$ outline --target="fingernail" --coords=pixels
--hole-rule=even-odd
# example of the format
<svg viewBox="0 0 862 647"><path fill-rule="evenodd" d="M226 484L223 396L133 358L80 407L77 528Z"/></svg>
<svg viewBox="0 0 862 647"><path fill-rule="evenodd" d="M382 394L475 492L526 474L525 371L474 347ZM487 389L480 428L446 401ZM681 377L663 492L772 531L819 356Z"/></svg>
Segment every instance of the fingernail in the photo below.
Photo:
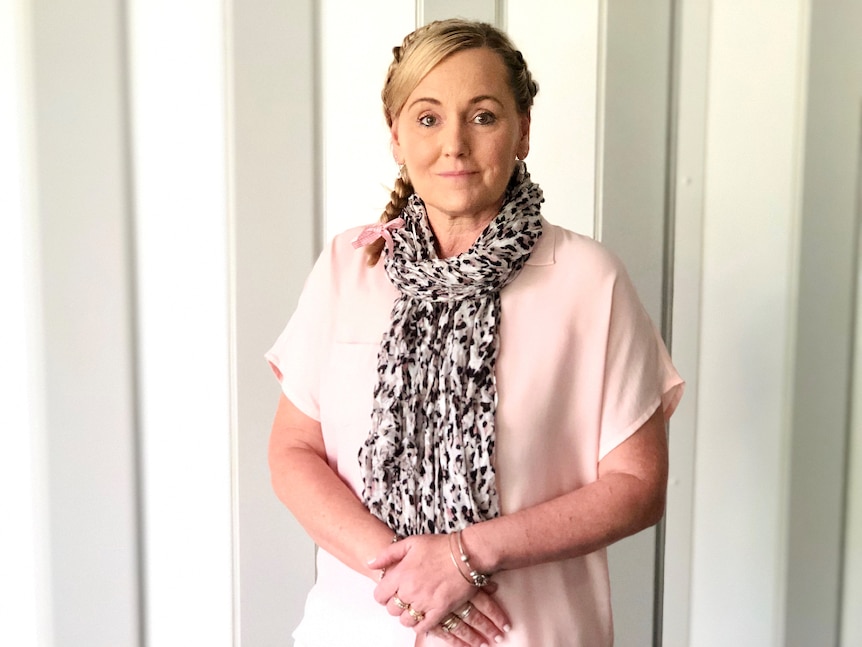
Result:
<svg viewBox="0 0 862 647"><path fill-rule="evenodd" d="M503 637L499 635L497 636L495 636L495 642L500 643L503 641Z"/></svg>
<svg viewBox="0 0 862 647"><path fill-rule="evenodd" d="M503 627L504 632L508 632L512 629L511 628L509 624L505 624Z"/></svg>

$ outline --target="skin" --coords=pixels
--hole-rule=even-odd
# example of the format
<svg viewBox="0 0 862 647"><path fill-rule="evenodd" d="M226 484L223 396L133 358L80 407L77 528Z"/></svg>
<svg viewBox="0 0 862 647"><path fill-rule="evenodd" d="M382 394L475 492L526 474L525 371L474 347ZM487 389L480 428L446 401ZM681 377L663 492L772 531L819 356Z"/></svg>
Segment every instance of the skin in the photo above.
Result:
<svg viewBox="0 0 862 647"><path fill-rule="evenodd" d="M449 645L478 647L503 640L511 621L494 597L494 585L480 591L467 582L452 563L447 535L422 535L392 543L392 530L371 515L352 491L328 465L320 423L307 416L282 395L270 437L269 457L273 489L318 545L355 570L379 582L373 596L388 612L416 631L418 645L424 644L426 634L437 636ZM394 154L407 165L414 187L423 200L443 258L465 252L500 208L516 157L525 158L529 148L529 115L518 114L502 60L490 50L474 49L455 54L438 64L415 89L391 127ZM598 480L582 488L518 512L468 527L461 536L472 567L486 574L584 555L656 523L664 513L668 447L661 408L635 433L605 457L598 465ZM439 623L470 601L475 611L451 633L443 633ZM425 614L420 623L394 603L395 595Z"/></svg>

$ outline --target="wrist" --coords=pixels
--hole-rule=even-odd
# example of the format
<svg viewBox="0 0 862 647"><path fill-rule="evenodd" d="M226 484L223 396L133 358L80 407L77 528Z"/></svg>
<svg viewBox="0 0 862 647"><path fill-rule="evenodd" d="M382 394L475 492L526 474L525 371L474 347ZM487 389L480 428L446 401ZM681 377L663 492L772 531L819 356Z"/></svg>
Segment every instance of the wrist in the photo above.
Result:
<svg viewBox="0 0 862 647"><path fill-rule="evenodd" d="M461 532L461 541L464 552L470 557L469 562L474 569L482 573L490 575L502 570L498 565L498 561L493 554L493 550L490 542L485 540L485 523L470 525Z"/></svg>
<svg viewBox="0 0 862 647"><path fill-rule="evenodd" d="M392 544L398 541L400 538L387 528L384 532L376 534L371 545L374 552L369 558L366 564L365 574L373 580L378 581L384 577L387 568L373 568L368 565L380 556L382 552Z"/></svg>
<svg viewBox="0 0 862 647"><path fill-rule="evenodd" d="M480 588L486 586L490 581L491 571L477 568L478 560L473 560L472 556L467 549L463 537L463 531L458 531L448 536L450 556L452 563L463 579L473 586Z"/></svg>

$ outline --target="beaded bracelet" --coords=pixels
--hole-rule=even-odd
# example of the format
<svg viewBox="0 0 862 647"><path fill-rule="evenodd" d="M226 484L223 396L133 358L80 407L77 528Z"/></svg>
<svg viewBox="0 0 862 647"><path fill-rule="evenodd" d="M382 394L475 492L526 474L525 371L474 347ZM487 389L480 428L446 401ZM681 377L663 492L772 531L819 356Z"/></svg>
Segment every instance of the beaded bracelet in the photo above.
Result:
<svg viewBox="0 0 862 647"><path fill-rule="evenodd" d="M457 541L460 558L460 562L466 566L469 576L461 567L455 557L452 545L452 535L449 536L449 542L450 556L459 573L467 582L476 587L480 588L485 586L489 583L490 579L489 575L481 573L474 569L469 563L469 556L465 553L461 537L461 532L460 530L453 534Z"/></svg>

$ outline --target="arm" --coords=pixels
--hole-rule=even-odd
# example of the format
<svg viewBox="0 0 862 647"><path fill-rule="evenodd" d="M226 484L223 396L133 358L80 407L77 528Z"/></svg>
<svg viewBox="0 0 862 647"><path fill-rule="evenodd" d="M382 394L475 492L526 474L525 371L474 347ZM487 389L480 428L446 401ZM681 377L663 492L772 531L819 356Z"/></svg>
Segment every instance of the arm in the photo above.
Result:
<svg viewBox="0 0 862 647"><path fill-rule="evenodd" d="M592 552L656 523L663 515L667 476L667 442L663 415L660 409L636 432L601 461L597 480L579 489L526 509L468 527L461 536L472 567L481 572L490 573L579 556ZM377 569L398 564L378 585L375 598L383 604L397 589L430 608L446 607L447 602L440 602L441 594L453 586L444 565L454 573L446 543L420 537L406 540L385 549L371 565ZM428 630L434 625L427 620L416 626L417 631Z"/></svg>
<svg viewBox="0 0 862 647"><path fill-rule="evenodd" d="M327 461L320 422L305 415L283 395L280 399L272 430L269 447L269 461L273 487L280 500L287 506L317 544L353 569L375 580L380 576L380 566L369 567L368 557L379 553L392 542L393 532L370 513L352 491L331 468ZM481 645L487 641L476 631L482 631L488 636L497 636L508 623L506 615L490 595L495 588L479 591L464 582L452 565L448 563L450 584L457 592L454 596L459 604L470 599L477 610L459 631L464 642L455 642L435 628L436 633L454 644ZM407 612L397 608L391 600L396 590L387 598L390 613L400 617L401 623L411 627L414 623ZM440 611L435 625L444 614L457 606L453 603ZM431 536L422 538L434 542L446 541L446 536Z"/></svg>
<svg viewBox="0 0 862 647"><path fill-rule="evenodd" d="M598 480L579 489L538 505L465 529L463 540L472 565L482 572L492 572L583 555L597 550L657 523L664 513L668 466L668 447L663 414L660 407L647 422L634 434L607 455L599 464Z"/></svg>
<svg viewBox="0 0 862 647"><path fill-rule="evenodd" d="M389 528L370 513L350 489L331 468L327 461L320 423L304 414L283 395L281 395L273 424L269 446L269 463L273 488L277 496L290 510L316 543L351 568L376 580L380 572L370 569L367 563L369 557L378 553L392 541L393 533Z"/></svg>

